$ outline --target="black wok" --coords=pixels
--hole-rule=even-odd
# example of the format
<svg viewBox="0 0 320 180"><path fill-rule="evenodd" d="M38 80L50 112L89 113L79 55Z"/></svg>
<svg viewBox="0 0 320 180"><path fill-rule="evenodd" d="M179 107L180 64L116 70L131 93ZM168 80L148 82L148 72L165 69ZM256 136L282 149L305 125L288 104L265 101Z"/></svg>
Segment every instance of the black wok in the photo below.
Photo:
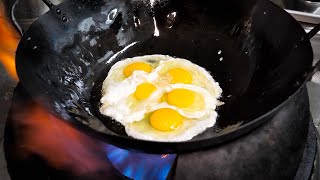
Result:
<svg viewBox="0 0 320 180"><path fill-rule="evenodd" d="M301 88L316 69L312 67L313 55L309 39L317 32L318 27L307 35L299 24L292 17L279 7L266 0L237 1L176 0L151 1L127 0L68 0L58 5L52 5L48 0L43 1L52 9L42 16L24 33L17 50L16 59L17 71L21 82L29 94L61 118L71 123L81 130L102 140L124 148L156 153L193 151L224 143L251 131L272 117ZM123 127L108 118L101 115L98 111L101 85L111 66L116 62L126 58L148 54L163 54L188 59L210 71L215 80L219 82L223 90L223 97L224 105L217 110L219 115L216 125L189 141L176 143L165 143L146 141L131 138L125 135ZM222 54L217 53L221 50Z"/></svg>

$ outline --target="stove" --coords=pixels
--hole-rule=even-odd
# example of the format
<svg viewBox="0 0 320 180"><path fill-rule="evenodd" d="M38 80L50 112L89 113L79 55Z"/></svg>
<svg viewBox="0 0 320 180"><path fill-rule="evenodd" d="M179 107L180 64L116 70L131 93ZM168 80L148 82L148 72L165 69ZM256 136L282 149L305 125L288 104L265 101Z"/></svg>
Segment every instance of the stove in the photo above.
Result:
<svg viewBox="0 0 320 180"><path fill-rule="evenodd" d="M92 138L78 131L62 120L52 115L30 98L21 85L18 85L14 93L12 106L9 113L6 126L4 146L8 169L12 179L103 179L107 178L112 179L193 179L197 178L206 179L246 179L250 178L257 179L313 179L317 180L320 172L318 167L319 161L317 150L319 143L316 136L317 132L308 108L309 99L302 101L298 98L294 98L290 104L263 126L244 136L229 143L213 148L195 152L180 154L150 154L128 151ZM291 121L301 110L305 116L295 121ZM307 97L307 89L303 88L298 97ZM307 134L298 129L309 129ZM306 142L301 144L297 142L302 140Z"/></svg>
<svg viewBox="0 0 320 180"><path fill-rule="evenodd" d="M261 138L268 138L273 146L274 140L267 130L273 127L282 129L276 120L269 121L266 125L256 130L250 134L225 145L223 150L216 148L203 151L184 154L148 154L133 152L100 142L83 134L59 119L51 115L33 101L19 84L15 90L12 101L11 95L16 82L13 78L6 77L9 79L1 82L6 87L1 95L5 98L0 104L1 110L0 115L4 117L9 107L8 104L12 104L7 120L4 144L8 170L12 179L117 179L189 179L200 178L205 179L226 177L235 179L252 179L252 172L257 172L261 175L269 173L273 176L264 175L264 179L282 179L290 177L289 179L320 179L319 136L316 129L320 124L320 85L313 83L308 83L308 90L311 115L306 104L302 107L306 112L305 121L308 121L308 134L304 137L293 136L297 138L305 138L307 143L300 146L293 146L293 144L286 144L291 148L295 148L296 156L290 157L285 150L272 158L253 154L258 150L264 150L272 154L274 149L263 145L247 144L254 138L253 133ZM9 1L9 7L15 6L16 10L11 12L12 22L18 24L17 31L24 32L35 19L46 11L45 7L41 8L37 3L29 4L37 7L34 13L23 19L23 11L18 9L26 6L20 5L18 1ZM316 59L320 59L320 35L312 39ZM229 174L223 169L231 164L236 164L234 171L239 170L239 173ZM263 166L257 167L255 163L249 164L252 158L259 159ZM306 30L313 26L310 22L302 22ZM275 164L280 164L284 169L271 168ZM212 168L216 161L220 161L220 167ZM226 154L238 158L234 159L226 158ZM307 88L300 92L307 95ZM316 75L313 80L315 83L319 79ZM266 172L264 167L269 168L270 172Z"/></svg>

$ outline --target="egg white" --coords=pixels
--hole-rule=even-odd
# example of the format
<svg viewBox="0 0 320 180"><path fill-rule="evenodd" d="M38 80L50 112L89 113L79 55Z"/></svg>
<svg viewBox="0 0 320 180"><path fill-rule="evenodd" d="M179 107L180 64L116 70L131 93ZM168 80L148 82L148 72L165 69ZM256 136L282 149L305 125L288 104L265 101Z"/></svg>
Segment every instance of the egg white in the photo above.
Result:
<svg viewBox="0 0 320 180"><path fill-rule="evenodd" d="M206 129L213 126L216 121L217 115L215 111L216 107L219 102L217 99L221 96L222 90L219 85L205 69L185 59L175 58L165 55L149 55L125 59L114 64L110 70L107 77L103 83L100 112L105 115L111 117L122 124L125 128L127 134L132 137L140 139L156 141L167 141L167 142L188 140L201 133ZM191 111L186 108L181 108L171 105L166 102L159 101L163 94L179 88L191 90L202 96L204 100L204 108L195 111ZM176 111L183 116L184 120L182 126L176 130L169 132L164 132L154 129L150 124L147 115L160 108L170 108ZM172 68L183 68L190 72L193 79L191 84L170 84L170 79L167 79L166 72ZM150 95L146 100L137 101L131 96L139 85L146 82L155 85L158 89ZM142 71L134 71L130 77L126 78L123 73L125 67L135 62L146 62L155 68L149 73Z"/></svg>
<svg viewBox="0 0 320 180"><path fill-rule="evenodd" d="M146 118L141 121L134 122L129 124L125 126L125 130L128 135L135 138L145 140L151 141L166 142L177 142L186 141L191 139L195 136L203 132L208 128L213 127L216 121L217 115L215 111L205 118L200 120L196 119L187 119L185 118L182 125L177 129L173 131L167 132L160 131L155 129L150 125L149 121L150 120Z"/></svg>
<svg viewBox="0 0 320 180"><path fill-rule="evenodd" d="M104 82L103 81L103 86L106 86L109 82L110 81L119 82L127 78L125 76L123 73L123 69L124 71L125 67L133 63L140 62L146 62L152 66L155 67L159 67L159 65L158 65L160 61L165 61L167 60L169 56L163 55L148 55L146 56L141 56L130 58L129 58L119 61L113 65L109 71L107 76Z"/></svg>
<svg viewBox="0 0 320 180"><path fill-rule="evenodd" d="M160 61L159 65L156 70L158 74L166 73L169 69L174 68L181 68L185 69L192 74L192 82L191 84L201 87L207 90L211 95L212 96L217 99L220 98L221 94L222 94L222 90L219 85L219 83L215 81L208 71L196 64L195 64L188 60L179 58L175 58L168 56L168 59L165 61Z"/></svg>
<svg viewBox="0 0 320 180"><path fill-rule="evenodd" d="M148 107L154 103L157 103L161 95L161 91L158 90L152 94L149 98L145 100L134 108L130 108L130 102L128 102L129 98L135 91L137 86L142 83L147 82L152 83L157 76L156 74L149 74L143 71L134 71L132 75L126 79L120 82L116 82L111 80L105 83L103 89L103 96L100 101L102 104L100 111L104 115L112 117L123 125L125 125L132 122L141 120L144 116L147 111Z"/></svg>
<svg viewBox="0 0 320 180"><path fill-rule="evenodd" d="M178 112L183 116L187 118L201 118L208 115L213 111L216 109L217 99L213 98L207 90L203 88L190 84L172 84L170 85L164 89L164 92L167 93L175 89L185 89L190 90L197 93L203 97L204 101L204 105L205 107L203 109L197 110L191 112L186 108L181 108L171 105L166 102L162 102L155 105L151 108L149 112L154 111L161 108L170 108Z"/></svg>

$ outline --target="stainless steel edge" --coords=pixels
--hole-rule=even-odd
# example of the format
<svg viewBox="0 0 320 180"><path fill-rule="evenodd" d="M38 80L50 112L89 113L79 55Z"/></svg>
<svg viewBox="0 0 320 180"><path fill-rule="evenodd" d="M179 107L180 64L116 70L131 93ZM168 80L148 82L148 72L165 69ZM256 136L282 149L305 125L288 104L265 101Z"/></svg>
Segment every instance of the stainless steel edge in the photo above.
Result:
<svg viewBox="0 0 320 180"><path fill-rule="evenodd" d="M292 15L297 21L305 23L316 24L320 23L320 15L310 13L302 12L294 10L285 9L288 13Z"/></svg>

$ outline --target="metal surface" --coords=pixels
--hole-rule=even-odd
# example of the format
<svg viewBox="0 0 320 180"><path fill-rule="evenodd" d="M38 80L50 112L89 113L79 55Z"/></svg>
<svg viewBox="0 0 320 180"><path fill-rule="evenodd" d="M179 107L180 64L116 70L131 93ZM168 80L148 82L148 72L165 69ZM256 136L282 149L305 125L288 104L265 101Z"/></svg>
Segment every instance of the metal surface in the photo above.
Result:
<svg viewBox="0 0 320 180"><path fill-rule="evenodd" d="M320 2L315 1L301 0L283 0L282 2L286 8L299 11L308 13L313 14L319 15L320 13Z"/></svg>
<svg viewBox="0 0 320 180"><path fill-rule="evenodd" d="M204 11L208 6L207 1L170 1L166 4L156 5L151 10L149 2L134 1L126 3L122 3L115 0L106 4L101 1L95 1L91 3L68 1L57 6L50 12L41 17L24 35L17 52L17 68L20 80L23 85L33 97L44 96L50 99L41 102L62 117L89 134L123 147L148 151L171 152L175 150L194 150L202 147L220 144L246 133L260 125L274 115L304 83L310 71L312 62L312 50L309 41L300 41L305 37L305 33L299 24L288 14L268 1L258 1L257 5L249 1L240 8L238 0L232 3L220 2L209 11ZM115 62L127 57L155 53L165 54L186 58L214 73L213 75L223 88L226 95L233 95L229 98L224 100L226 104L219 110L219 116L216 126L202 134L189 141L180 143L159 143L128 138L116 130L117 135L109 130L115 125L110 118L101 117L97 111L100 93L100 85L109 69ZM100 119L109 129L92 131L94 122L99 122ZM168 20L166 16L174 11L178 13L176 21ZM223 50L224 61L219 62L219 54L211 49ZM118 15L108 22L104 20L110 16L116 8ZM231 14L222 10L227 6L234 9L235 13ZM57 14L56 7L66 13L67 21L63 21L64 14ZM137 26L134 21L135 17L140 20L142 26ZM96 45L91 46L90 40L97 40ZM144 13L146 11L155 11L151 15ZM135 13L133 7L139 7L139 11ZM276 26L277 32L273 31ZM184 7L180 5L186 3Z"/></svg>
<svg viewBox="0 0 320 180"><path fill-rule="evenodd" d="M294 16L298 21L303 22L316 24L320 23L320 2L315 2L303 0L283 0L282 3L284 8L286 8L288 12Z"/></svg>
<svg viewBox="0 0 320 180"><path fill-rule="evenodd" d="M309 124L307 120L310 116L308 111L308 101L301 101L301 97L306 96L306 90L302 89L299 93L299 97L292 99L286 108L278 113L274 118L263 126L257 129L249 134L234 141L212 149L179 155L177 161L176 169L173 176L178 179L230 179L267 179L265 180L274 179L293 179L301 174L296 175L297 170L301 159L307 138L307 132L302 129L308 129ZM314 158L315 148L311 148L311 154L307 154L312 161ZM302 174L309 177L310 173L310 169ZM297 111L305 112L303 118ZM312 167L312 162L309 162L306 168ZM312 136L313 140L311 145L315 146L314 136ZM298 115L302 118L295 119Z"/></svg>
<svg viewBox="0 0 320 180"><path fill-rule="evenodd" d="M4 72L2 67L0 67L0 71L2 76L1 77L0 86L2 87L3 93L1 93L0 97L1 99L0 104L1 110L0 108L1 120L1 126L0 131L2 136L3 128L4 126L6 114L8 111L9 106L7 105L11 104L11 97L13 89L16 83L8 79ZM310 103L311 109L310 109L314 118L315 123L317 126L319 130L320 121L319 116L320 118L320 85L313 83L309 83L308 86ZM316 37L311 40L314 52L315 58L315 59L319 59L320 57L320 38L316 36ZM7 179L9 180L9 177L5 176L6 166L6 164L4 158L1 158L0 161L1 170L0 175L0 179L2 180ZM318 178L312 180L318 180L320 176L318 174ZM308 29L309 29L308 25L305 25L307 30ZM1 149L2 147L0 146L0 152L4 152ZM315 81L319 83L320 81Z"/></svg>
<svg viewBox="0 0 320 180"><path fill-rule="evenodd" d="M49 7L47 8L51 8L55 5L49 0L41 0Z"/></svg>
<svg viewBox="0 0 320 180"><path fill-rule="evenodd" d="M314 170L312 175L312 179L310 180L319 180L320 178L320 133L319 131L320 130L316 131L317 143L317 151L318 151L316 156L315 159L316 157L314 164Z"/></svg>
<svg viewBox="0 0 320 180"><path fill-rule="evenodd" d="M306 141L306 145L304 150L302 158L300 162L299 167L295 176L294 180L310 180L310 179L315 172L317 167L313 165L315 164L313 163L319 163L319 159L316 157L319 151L318 147L317 134L316 136L317 130L311 120L309 124L309 129L308 136Z"/></svg>
<svg viewBox="0 0 320 180"><path fill-rule="evenodd" d="M171 175L169 179L195 179L196 177L200 179L237 179L241 180L254 179L293 179L296 175L297 170L300 164L304 152L307 139L308 130L312 123L310 116L308 105L307 90L303 87L299 92L285 107L263 126L253 131L253 132L233 141L214 148L188 153L178 154L177 164L172 169L176 170ZM41 149L32 151L33 148L28 148L29 143L27 138L31 130L37 125L30 126L30 123L23 112L29 112L30 104L32 100L19 85L15 92L14 99L14 104L11 109L6 128L5 151L10 174L18 180L20 176L29 179L47 179L48 175L52 179L65 179L62 177L69 177L74 179L78 179L80 173L83 180L96 179L105 179L107 176L110 179L119 179L115 170L106 158L104 162L104 168L99 172L105 176L99 176L99 174L74 172L70 169L80 166L77 163L72 166L66 166L63 172L59 172L56 166L50 163L45 164L37 158L32 157L39 157L46 162L50 162L50 157L56 157L44 155ZM96 150L91 152L90 159L102 159L107 155L101 153L104 149L102 143L91 138L89 142L83 140L80 134L75 139L67 142L71 145L78 144L83 144ZM78 151L69 149L78 147L54 147L55 144L47 144L46 148L53 148L56 154L63 154L68 157ZM310 152L304 160L308 161L301 165L305 172L301 175L309 176L312 163L307 160L314 159L315 148L307 149ZM52 134L59 132L59 128L53 128ZM310 141L309 145L314 146L314 141ZM26 156L18 156L20 153L29 155ZM37 135L36 127L32 132ZM63 161L63 163L68 164L68 160ZM85 147L81 152L88 150ZM70 140L67 135L63 137ZM314 140L314 136L310 137Z"/></svg>
<svg viewBox="0 0 320 180"><path fill-rule="evenodd" d="M292 15L296 20L300 22L316 24L320 23L320 15L317 15L309 13L302 12L293 10L287 10L289 9L285 10Z"/></svg>
<svg viewBox="0 0 320 180"><path fill-rule="evenodd" d="M33 22L37 20L39 16L40 16L47 12L50 9L43 2L42 0L5 0L6 2L7 8L10 9L10 15L13 22L21 33L25 32L30 26ZM54 4L59 4L64 1L62 0L52 0L53 5Z"/></svg>

